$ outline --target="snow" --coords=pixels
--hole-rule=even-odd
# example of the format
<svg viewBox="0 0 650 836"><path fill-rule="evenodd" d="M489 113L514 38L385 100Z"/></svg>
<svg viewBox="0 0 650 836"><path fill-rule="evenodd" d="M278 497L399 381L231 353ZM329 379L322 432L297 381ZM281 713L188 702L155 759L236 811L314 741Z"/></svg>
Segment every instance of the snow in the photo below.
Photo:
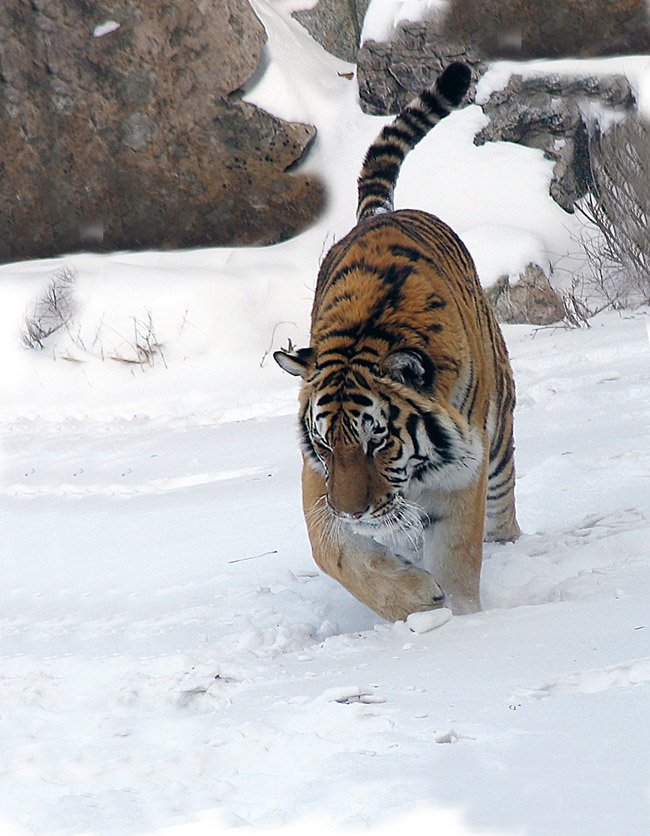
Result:
<svg viewBox="0 0 650 836"><path fill-rule="evenodd" d="M99 38L116 30L120 27L120 24L115 21L109 20L96 26L93 31L93 37Z"/></svg>
<svg viewBox="0 0 650 836"><path fill-rule="evenodd" d="M445 624L452 618L452 612L447 608L440 609L426 612L421 612L411 613L406 620L406 624L413 632L422 633L428 632ZM411 650L411 647L406 648Z"/></svg>
<svg viewBox="0 0 650 836"><path fill-rule="evenodd" d="M320 131L307 165L325 179L331 200L323 221L292 241L268 248L77 256L0 267L2 467L3 584L0 590L0 832L12 834L208 834L237 825L293 833L370 825L373 833L434 830L446 835L486 833L639 836L650 825L650 622L650 348L647 311L601 313L586 330L504 326L518 388L516 427L519 515L524 534L516 544L486 544L481 614L451 618L448 610L411 616L406 623L387 624L365 608L313 565L300 510L300 463L295 426L297 382L277 369L269 354L288 340L304 345L316 272L325 249L353 225L357 170L366 147L385 121L359 112L354 84L339 73L353 68L322 52L279 4L254 0L269 33L267 76L246 95L274 112L287 107ZM472 146L483 116L475 106L450 116L407 160L396 203L435 211L456 226L478 261L483 280L520 267L529 257L555 263L573 248L574 223L547 196L550 168L539 152L507 144ZM72 271L75 321L46 340L43 351L26 351L16 339L24 317L62 267ZM159 346L142 365L133 362L141 344Z"/></svg>
<svg viewBox="0 0 650 836"><path fill-rule="evenodd" d="M548 74L571 77L577 75L598 77L619 74L626 75L638 99L641 90L646 88L650 63L646 54L640 56L617 56L604 58L547 60L541 59L525 62L501 61L492 65L489 71L477 83L476 100L479 104L486 102L491 93L505 87L513 73L525 78Z"/></svg>
<svg viewBox="0 0 650 836"><path fill-rule="evenodd" d="M365 17L360 40L361 44L371 40L379 42L389 42L395 30L400 24L407 22L420 22L442 14L447 8L447 0L371 0Z"/></svg>
<svg viewBox="0 0 650 836"><path fill-rule="evenodd" d="M515 226L490 224L475 227L463 234L463 240L472 254L482 285L487 288L503 275L518 277L530 263L538 264L548 276L552 263L541 236ZM503 242L504 246L495 246L495 242Z"/></svg>
<svg viewBox="0 0 650 836"><path fill-rule="evenodd" d="M650 61L646 61L640 74L639 87L639 97L638 102L640 111L646 121L650 120Z"/></svg>

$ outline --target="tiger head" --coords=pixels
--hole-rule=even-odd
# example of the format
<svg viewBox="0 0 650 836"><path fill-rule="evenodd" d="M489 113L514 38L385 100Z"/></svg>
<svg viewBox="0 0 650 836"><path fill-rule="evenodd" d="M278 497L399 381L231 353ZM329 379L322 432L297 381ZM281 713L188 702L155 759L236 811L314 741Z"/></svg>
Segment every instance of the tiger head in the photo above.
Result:
<svg viewBox="0 0 650 836"><path fill-rule="evenodd" d="M330 514L353 525L359 531L387 526L404 529L423 523L416 502L419 494L436 483L448 489L462 486L474 477L481 460L481 442L459 413L436 396L436 367L427 353L415 348L394 350L382 359L368 347L347 360L319 359L314 348L276 352L274 358L285 371L303 378L299 424L303 454L308 464L323 475L326 485L325 504Z"/></svg>

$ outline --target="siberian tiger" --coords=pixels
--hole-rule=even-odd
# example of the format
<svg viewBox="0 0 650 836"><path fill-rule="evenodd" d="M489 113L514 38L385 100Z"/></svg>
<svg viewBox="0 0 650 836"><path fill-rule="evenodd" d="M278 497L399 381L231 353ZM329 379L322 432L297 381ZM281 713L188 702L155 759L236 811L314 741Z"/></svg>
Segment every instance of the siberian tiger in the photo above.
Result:
<svg viewBox="0 0 650 836"><path fill-rule="evenodd" d="M320 268L313 307L310 347L274 353L281 368L302 378L299 421L303 459L303 507L315 563L376 613L389 620L405 619L410 613L448 606L457 614L480 610L479 586L483 540L513 541L520 534L515 515L512 416L516 395L503 337L480 286L470 254L455 233L441 220L420 210L393 210L393 192L403 158L427 132L461 103L469 87L470 71L463 63L453 63L380 134L367 152L358 184L357 226L330 250Z"/></svg>

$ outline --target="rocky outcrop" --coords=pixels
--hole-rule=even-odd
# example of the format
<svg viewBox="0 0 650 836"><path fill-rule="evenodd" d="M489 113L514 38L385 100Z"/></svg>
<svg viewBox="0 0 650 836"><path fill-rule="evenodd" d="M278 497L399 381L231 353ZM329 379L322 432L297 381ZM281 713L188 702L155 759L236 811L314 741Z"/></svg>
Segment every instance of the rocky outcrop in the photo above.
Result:
<svg viewBox="0 0 650 836"><path fill-rule="evenodd" d="M485 71L487 58L511 53L516 45L519 57L567 54L606 54L616 51L632 52L644 46L650 51L649 18L641 13L642 3L625 0L618 2L563 0L561 14L551 14L552 3L539 4L514 0L452 0L446 18L399 26L390 43L365 42L358 59L359 88L363 109L372 114L396 113L452 60L462 60L471 65L474 81ZM629 84L623 76L568 78L556 74L534 77L513 76L505 89L494 92L482 106L491 121L475 138L477 145L489 141L511 141L542 150L547 158L554 160L554 172L549 194L566 211L573 212L575 204L590 187L589 133L594 127L584 102L624 110L634 106L634 98ZM556 30L568 7L574 10L561 38ZM575 21L591 21L598 10L599 24L580 32Z"/></svg>
<svg viewBox="0 0 650 836"><path fill-rule="evenodd" d="M563 209L572 213L575 202L588 191L592 183L591 166L589 156L589 132L598 128L589 124L588 104L623 110L633 108L635 101L629 82L622 76L572 78L558 75L547 75L523 78L515 74L504 89L493 93L482 106L491 121L475 138L475 143L480 145L488 141L510 141L541 149L547 158L555 161L554 173L550 188L551 195Z"/></svg>
<svg viewBox="0 0 650 836"><path fill-rule="evenodd" d="M430 81L443 65L454 59L464 60L477 70L488 61L500 58L519 59L604 56L623 54L644 54L650 52L650 19L646 0L482 0L448 0L446 15L433 15L424 23L405 23L399 26L388 43L365 42L358 55L361 106L371 114L393 114Z"/></svg>
<svg viewBox="0 0 650 836"><path fill-rule="evenodd" d="M650 52L650 20L646 0L515 0L450 0L448 13L444 22L444 32L474 45L489 59L508 58L520 60L538 58L590 57L623 54L642 54Z"/></svg>
<svg viewBox="0 0 650 836"><path fill-rule="evenodd" d="M407 23L399 27L389 43L366 41L359 52L357 62L359 92L362 109L368 113L378 115L397 113L416 95L431 83L449 63L455 60L462 60L470 66L474 84L487 67L478 49L459 39L441 34L434 23ZM473 85L468 94L469 101L473 98L474 91Z"/></svg>
<svg viewBox="0 0 650 836"><path fill-rule="evenodd" d="M317 4L310 9L294 12L293 16L311 35L319 43L330 53L349 62L355 62L357 55L363 22L370 0L318 0Z"/></svg>
<svg viewBox="0 0 650 836"><path fill-rule="evenodd" d="M509 275L502 276L485 291L498 320L503 323L548 325L562 320L565 316L565 309L561 299L554 290L544 272L538 264L529 264L519 276L513 280Z"/></svg>
<svg viewBox="0 0 650 836"><path fill-rule="evenodd" d="M496 58L530 59L535 58L584 57L624 54L642 54L650 52L650 18L645 0L496 0L449 0L446 13L421 23L406 23L399 26L388 43L365 42L358 55L360 96L363 109L369 113L385 115L396 112L433 79L443 66L451 60L464 60L473 68L475 77L481 74L487 62Z"/></svg>
<svg viewBox="0 0 650 836"><path fill-rule="evenodd" d="M316 217L323 202L323 189L315 179L286 172L304 153L316 132L310 126L285 123L237 99L236 91L256 70L267 35L246 0L212 2L115 0L5 0L0 5L0 260L53 255L82 248L102 250L272 243L296 234Z"/></svg>

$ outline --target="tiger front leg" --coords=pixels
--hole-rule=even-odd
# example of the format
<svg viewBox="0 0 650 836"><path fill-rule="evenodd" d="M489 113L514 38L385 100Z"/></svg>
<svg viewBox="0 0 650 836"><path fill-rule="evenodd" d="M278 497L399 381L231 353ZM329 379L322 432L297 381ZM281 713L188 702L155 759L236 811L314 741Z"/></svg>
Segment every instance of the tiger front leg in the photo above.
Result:
<svg viewBox="0 0 650 836"><path fill-rule="evenodd" d="M484 466L473 482L462 490L446 492L439 491L431 496L431 517L434 522L425 530L423 563L426 569L434 575L445 594L446 603L455 614L466 614L479 611L481 607L480 594L480 577L482 561L486 497L486 474Z"/></svg>
<svg viewBox="0 0 650 836"><path fill-rule="evenodd" d="M314 559L321 570L335 579L359 600L383 618L393 621L404 620L413 612L432 610L443 606L445 602L444 594L430 573L405 562L371 539L355 535L346 523L334 524L325 504L326 487L324 479L305 463L302 476L303 506Z"/></svg>

